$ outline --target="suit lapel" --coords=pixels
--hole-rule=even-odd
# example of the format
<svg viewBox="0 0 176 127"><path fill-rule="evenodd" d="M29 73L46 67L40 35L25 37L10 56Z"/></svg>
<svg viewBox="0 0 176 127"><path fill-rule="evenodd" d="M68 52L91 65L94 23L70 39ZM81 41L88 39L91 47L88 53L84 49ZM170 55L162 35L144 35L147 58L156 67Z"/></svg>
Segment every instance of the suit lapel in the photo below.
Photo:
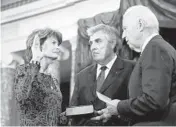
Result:
<svg viewBox="0 0 176 127"><path fill-rule="evenodd" d="M91 86L90 87L94 87L93 90L94 88L96 92L96 70L97 66L95 63L90 70L88 76L88 81L87 79L88 82ZM85 83L86 83L86 82L85 81ZM94 86L92 86L92 85L93 85Z"/></svg>
<svg viewBox="0 0 176 127"><path fill-rule="evenodd" d="M100 93L102 93L112 84L114 80L116 80L119 74L123 68L123 61L119 58L117 56L117 58L112 67L111 66L111 70L110 70L108 75L103 84L100 90ZM117 84L118 86L118 83Z"/></svg>

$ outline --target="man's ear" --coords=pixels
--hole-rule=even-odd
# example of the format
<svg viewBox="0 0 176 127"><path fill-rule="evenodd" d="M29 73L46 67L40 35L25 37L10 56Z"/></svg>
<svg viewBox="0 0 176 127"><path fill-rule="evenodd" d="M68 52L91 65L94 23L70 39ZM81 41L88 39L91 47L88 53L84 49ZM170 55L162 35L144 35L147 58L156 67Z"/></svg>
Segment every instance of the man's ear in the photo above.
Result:
<svg viewBox="0 0 176 127"><path fill-rule="evenodd" d="M144 29L145 25L145 21L142 19L138 19L138 28L141 33Z"/></svg>
<svg viewBox="0 0 176 127"><path fill-rule="evenodd" d="M116 47L116 40L112 40L112 44L111 42L112 48L114 48Z"/></svg>

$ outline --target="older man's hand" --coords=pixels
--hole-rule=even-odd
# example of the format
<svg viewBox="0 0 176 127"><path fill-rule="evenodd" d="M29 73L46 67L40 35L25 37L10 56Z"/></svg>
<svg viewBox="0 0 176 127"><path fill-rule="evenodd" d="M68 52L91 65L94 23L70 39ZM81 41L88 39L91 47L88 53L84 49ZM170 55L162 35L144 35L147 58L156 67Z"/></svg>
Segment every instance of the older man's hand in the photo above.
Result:
<svg viewBox="0 0 176 127"><path fill-rule="evenodd" d="M105 123L106 122L111 118L111 113L110 115L107 108L100 110L95 112L95 114L99 115L90 119L92 120L101 120Z"/></svg>
<svg viewBox="0 0 176 127"><path fill-rule="evenodd" d="M113 100L109 103L107 105L108 112L112 115L118 115L117 106L120 101L121 100L115 99Z"/></svg>
<svg viewBox="0 0 176 127"><path fill-rule="evenodd" d="M92 120L103 120L103 122L107 122L111 117L113 115L118 115L117 106L120 100L114 99L116 100L113 100L108 103L107 104L107 108L101 110L96 112L99 116L97 116L90 119Z"/></svg>

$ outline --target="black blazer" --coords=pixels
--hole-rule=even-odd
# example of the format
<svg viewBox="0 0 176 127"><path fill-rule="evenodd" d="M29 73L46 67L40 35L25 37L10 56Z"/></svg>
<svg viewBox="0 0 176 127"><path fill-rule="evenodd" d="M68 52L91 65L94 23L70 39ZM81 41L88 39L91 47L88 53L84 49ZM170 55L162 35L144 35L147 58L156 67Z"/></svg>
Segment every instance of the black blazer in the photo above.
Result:
<svg viewBox="0 0 176 127"><path fill-rule="evenodd" d="M122 100L127 99L128 94L127 89L129 78L134 66L134 62L128 61L129 60L124 60L119 57L118 56L112 67L100 90L101 93L111 98L112 99L118 99ZM95 64L92 65L86 68L79 73L78 73L76 78L76 82L73 95L71 101L71 106L86 105L94 104L93 105L95 110L99 110L105 108L106 106L106 104L100 100L98 98L96 94L96 71L97 65Z"/></svg>
<svg viewBox="0 0 176 127"><path fill-rule="evenodd" d="M131 98L120 102L117 107L121 117L127 117L131 119L136 122L152 121L156 121L165 120L168 124L173 124L176 120L176 107L172 107L176 104L176 51L170 44L163 40L161 36L157 35L147 45L144 50L135 67L131 75L129 83L129 97ZM170 111L171 109L173 114L169 114Z"/></svg>

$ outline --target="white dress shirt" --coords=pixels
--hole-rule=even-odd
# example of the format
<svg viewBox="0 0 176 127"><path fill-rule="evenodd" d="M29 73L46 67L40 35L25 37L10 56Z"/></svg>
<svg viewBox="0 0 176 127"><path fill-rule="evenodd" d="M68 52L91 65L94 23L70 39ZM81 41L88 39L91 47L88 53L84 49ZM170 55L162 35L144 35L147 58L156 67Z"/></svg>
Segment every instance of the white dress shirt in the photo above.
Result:
<svg viewBox="0 0 176 127"><path fill-rule="evenodd" d="M104 65L108 68L105 70L105 80L109 72L112 67L112 66L114 63L117 57L115 54L115 57L106 65ZM101 69L102 65L98 64L97 66L97 70L96 79L97 79L101 71Z"/></svg>

